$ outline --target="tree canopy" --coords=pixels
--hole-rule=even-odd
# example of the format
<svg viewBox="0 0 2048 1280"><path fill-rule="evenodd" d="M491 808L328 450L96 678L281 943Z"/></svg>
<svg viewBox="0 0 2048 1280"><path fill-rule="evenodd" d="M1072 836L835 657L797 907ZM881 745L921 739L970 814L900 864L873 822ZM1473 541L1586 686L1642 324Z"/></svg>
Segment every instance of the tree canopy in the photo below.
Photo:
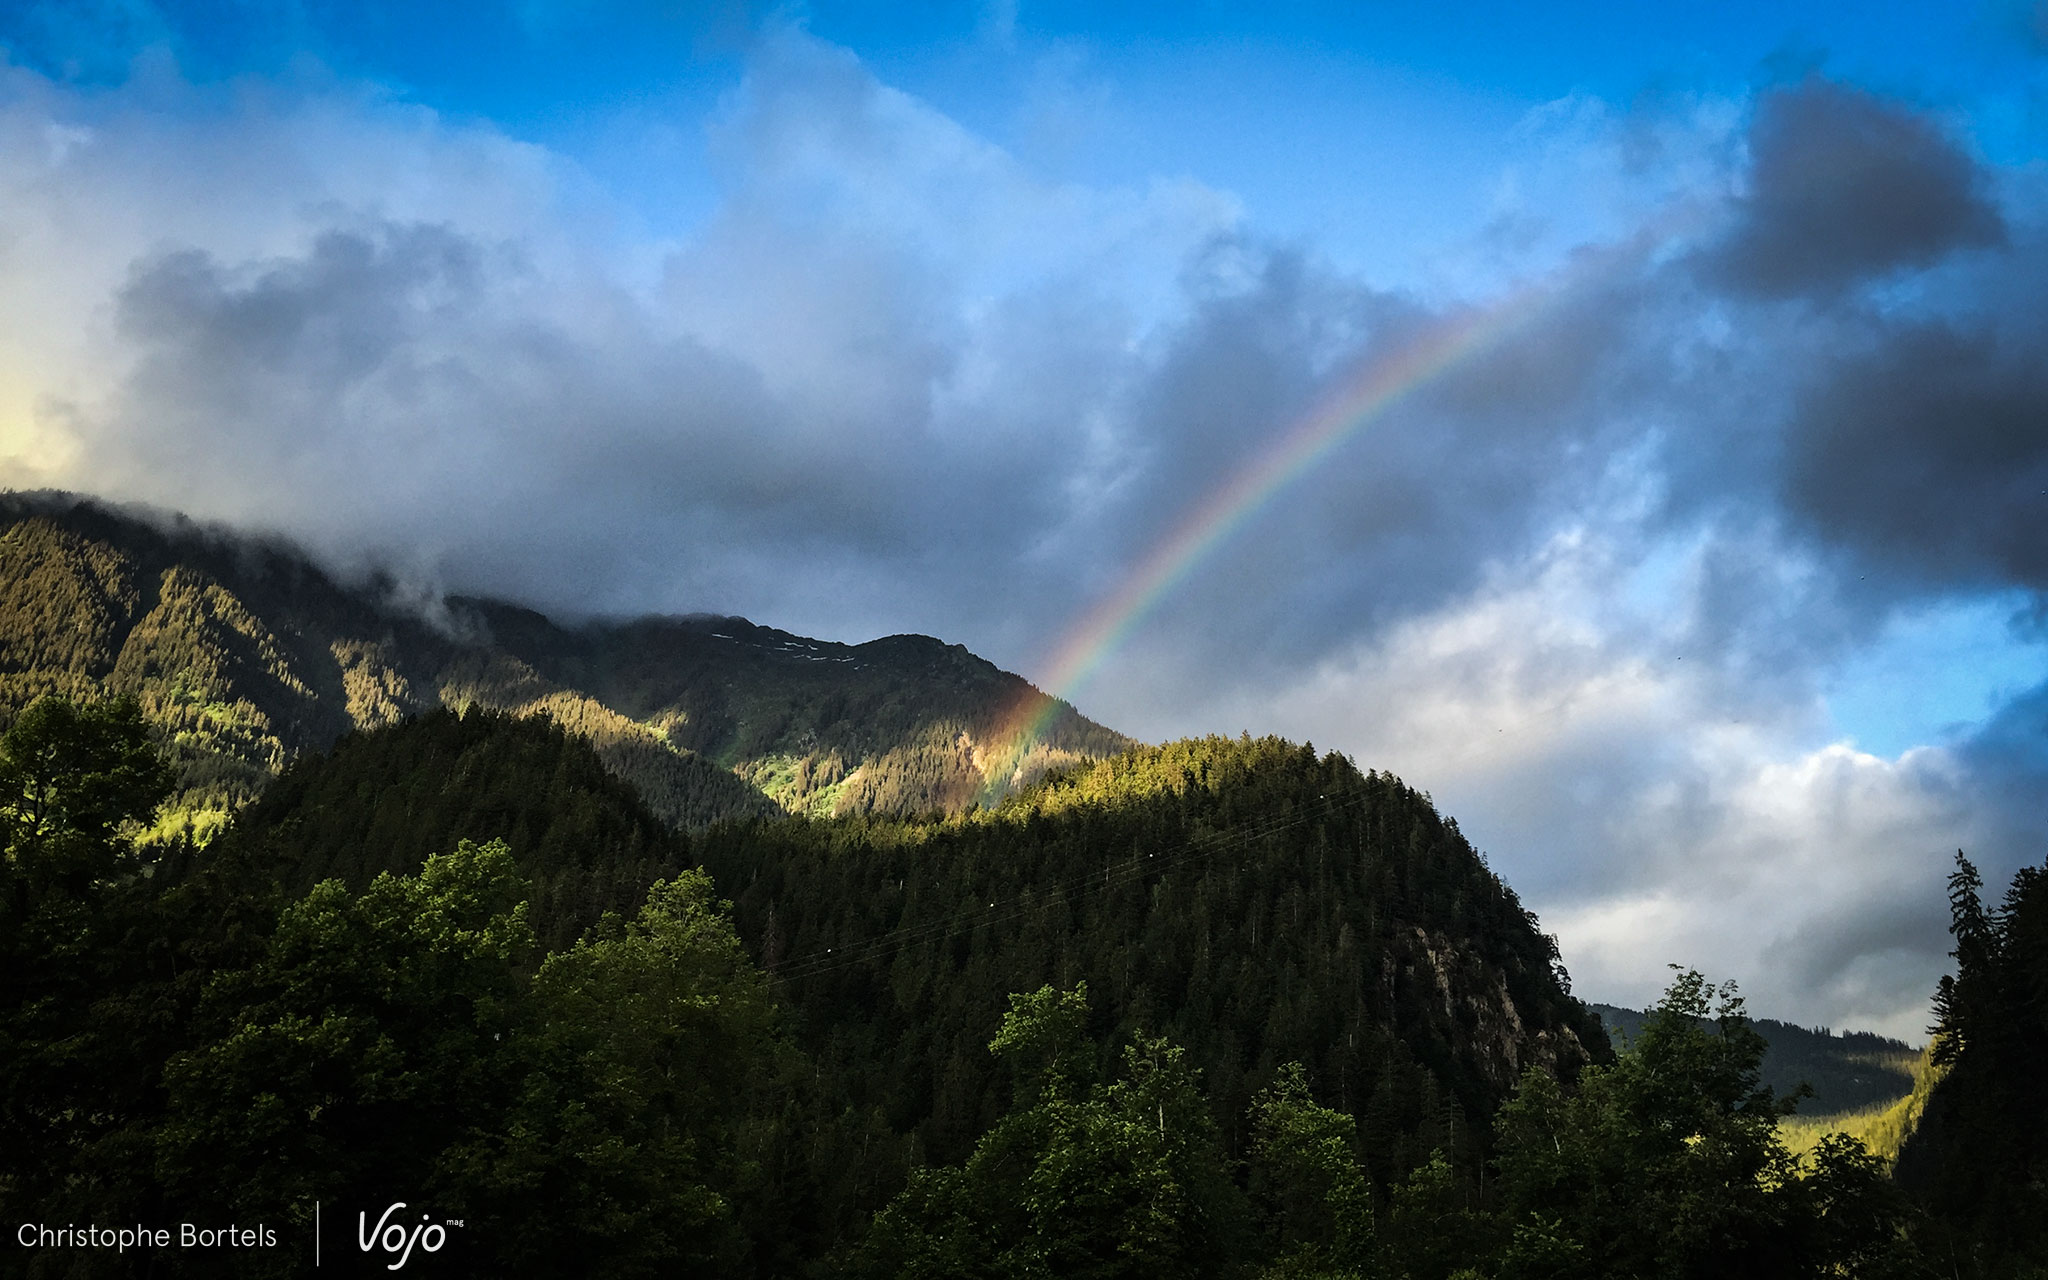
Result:
<svg viewBox="0 0 2048 1280"><path fill-rule="evenodd" d="M141 839L173 781L133 701L32 705L0 738L0 1208L19 1221L261 1220L294 1243L237 1257L239 1275L298 1274L312 1205L424 1204L466 1228L437 1270L475 1276L811 1275L1466 1280L2003 1276L2039 1265L2042 1114L2026 1075L2039 1046L2044 872L2024 872L1995 910L1966 859L1951 882L1959 971L1938 997L1944 1077L1901 1167L1933 1212L1925 1217L1862 1144L1837 1134L1795 1157L1776 1130L1792 1103L1762 1082L1763 1043L1734 989L1685 970L1616 1054L1568 990L1551 941L1427 795L1273 738L1174 743L1050 777L991 810L949 817L750 821L683 837L667 831L560 725L479 712L394 724L289 770L279 790L211 844ZM215 1274L218 1258L168 1249L94 1261L48 1249L25 1253L25 1274Z"/></svg>

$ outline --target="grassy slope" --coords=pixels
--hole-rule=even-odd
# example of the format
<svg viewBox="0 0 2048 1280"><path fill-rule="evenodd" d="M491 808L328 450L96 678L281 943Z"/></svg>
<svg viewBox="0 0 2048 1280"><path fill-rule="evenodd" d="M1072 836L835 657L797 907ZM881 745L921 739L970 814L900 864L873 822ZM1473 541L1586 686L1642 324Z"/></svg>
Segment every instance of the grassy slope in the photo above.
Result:
<svg viewBox="0 0 2048 1280"><path fill-rule="evenodd" d="M607 705L655 729L669 742L729 766L790 811L825 817L834 813L955 811L1027 784L1050 769L1110 755L1136 745L962 648L924 636L898 635L856 645L817 641L731 617L652 618L565 629L528 610L474 601L496 644L551 679L589 691ZM1051 705L1050 720L1030 758L1008 778L996 778L1006 732L1024 707L1032 714Z"/></svg>
<svg viewBox="0 0 2048 1280"><path fill-rule="evenodd" d="M1762 1080L1783 1098L1805 1084L1812 1088L1812 1096L1802 1101L1798 1112L1781 1123L1780 1133L1795 1152L1804 1152L1829 1132L1846 1132L1863 1139L1874 1152L1891 1161L1916 1121L1931 1083L1928 1050L1867 1032L1836 1033L1825 1029L1810 1029L1770 1019L1758 1019L1753 1023L1770 1045L1762 1066ZM1619 1041L1636 1033L1645 1017L1641 1012L1598 1003L1592 1006Z"/></svg>
<svg viewBox="0 0 2048 1280"><path fill-rule="evenodd" d="M1888 1163L1895 1162L1903 1145L1918 1124L1928 1098L1941 1073L1931 1062L1932 1045L1904 1060L1912 1081L1909 1091L1891 1101L1829 1114L1795 1115L1780 1123L1780 1134L1794 1152L1805 1152L1829 1132L1844 1132L1861 1139L1870 1150Z"/></svg>

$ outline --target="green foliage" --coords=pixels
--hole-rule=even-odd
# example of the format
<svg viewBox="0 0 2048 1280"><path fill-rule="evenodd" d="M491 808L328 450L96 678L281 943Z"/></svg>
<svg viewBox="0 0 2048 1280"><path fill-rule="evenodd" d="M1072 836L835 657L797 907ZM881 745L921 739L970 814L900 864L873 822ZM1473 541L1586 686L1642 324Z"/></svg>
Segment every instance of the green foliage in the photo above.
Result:
<svg viewBox="0 0 2048 1280"><path fill-rule="evenodd" d="M1827 1138L1814 1152L1812 1170L1804 1170L1776 1137L1776 1121L1787 1105L1759 1082L1764 1047L1731 987L1716 988L1691 971L1681 974L1616 1063L1587 1069L1574 1096L1540 1073L1531 1073L1500 1114L1498 1168L1502 1215L1513 1233L1503 1258L1502 1274L1638 1277L1768 1276L1909 1273L1914 1261L1902 1237L1908 1213L1882 1175L1882 1165L1851 1138Z"/></svg>
<svg viewBox="0 0 2048 1280"><path fill-rule="evenodd" d="M474 707L461 715L445 710L344 738L324 755L302 757L242 816L216 856L242 856L275 869L290 897L329 877L360 890L379 872L413 873L434 850L450 848L461 838L502 839L528 883L532 922L544 945L554 950L568 945L607 911L632 911L652 882L688 866L689 840L665 827L628 785L609 772L589 744L544 717L526 719Z"/></svg>
<svg viewBox="0 0 2048 1280"><path fill-rule="evenodd" d="M1578 1096L1570 1099L1534 1076L1502 1112L1500 1170L1504 1206L1517 1225L1562 1223L1571 1237L1588 1246L1588 1274L1680 1276L1697 1273L1705 1266L1760 1265L1775 1246L1770 1190L1788 1177L1787 1159L1773 1134L1779 1106L1757 1078L1764 1043L1746 1023L1737 999L1688 971L1652 1012L1642 1034L1613 1066L1585 1072Z"/></svg>
<svg viewBox="0 0 2048 1280"><path fill-rule="evenodd" d="M62 699L44 698L19 716L0 739L0 843L4 843L5 909L17 912L16 928L44 928L35 941L64 948L81 928L89 928L91 899L114 881L138 873L142 867L121 828L148 821L169 792L169 774L150 741L135 701L127 698L82 708Z"/></svg>
<svg viewBox="0 0 2048 1280"><path fill-rule="evenodd" d="M1348 1115L1314 1103L1302 1064L1291 1061L1281 1068L1272 1084L1258 1094L1252 1106L1253 1145L1249 1167L1249 1190L1263 1220L1266 1247L1273 1259L1265 1274L1276 1280L1362 1272L1372 1264L1374 1242L1371 1188L1354 1150L1356 1125Z"/></svg>
<svg viewBox="0 0 2048 1280"><path fill-rule="evenodd" d="M59 1193L70 1163L117 1132L146 1096L150 1009L122 995L135 982L149 931L147 863L134 847L131 832L150 819L169 790L168 771L154 752L134 702L125 699L84 706L46 697L19 716L0 739L0 1001L0 1202Z"/></svg>
<svg viewBox="0 0 2048 1280"><path fill-rule="evenodd" d="M1919 1052L1905 1042L1868 1032L1837 1033L1825 1028L1807 1028L1759 1017L1751 1025L1767 1042L1759 1079L1781 1097L1791 1097L1805 1085L1808 1091L1798 1113L1803 1117L1860 1112L1889 1105L1905 1097L1913 1088L1914 1064ZM1609 1031L1629 1038L1639 1033L1646 1014L1609 1005L1593 1004Z"/></svg>
<svg viewBox="0 0 2048 1280"><path fill-rule="evenodd" d="M285 910L264 953L245 968L215 975L201 1003L198 1044L167 1064L169 1115L159 1135L157 1172L175 1202L272 1222L304 1223L314 1199L346 1204L388 1203L394 1190L446 1192L441 1153L494 1128L516 1075L503 1042L525 1019L523 971L535 952L520 883L504 845L465 843L429 859L418 876L379 875L360 896L330 879Z"/></svg>
<svg viewBox="0 0 2048 1280"><path fill-rule="evenodd" d="M1392 1189L1380 1262L1384 1274L1404 1280L1444 1280L1464 1270L1460 1265L1467 1260L1485 1258L1490 1252L1493 1222L1475 1209L1472 1191L1459 1178L1440 1150Z"/></svg>
<svg viewBox="0 0 2048 1280"><path fill-rule="evenodd" d="M406 875L381 870L356 889L330 878L291 898L236 838L152 866L131 839L170 784L133 702L78 707L49 700L17 718L0 743L0 830L6 834L0 1008L0 1203L17 1221L263 1221L288 1240L304 1240L313 1205L378 1207L401 1198L471 1222L463 1256L440 1270L479 1275L779 1273L825 1250L803 1201L817 1174L800 1147L815 1140L833 1160L859 1128L807 1107L764 986L701 871L654 883L631 921L607 915L588 936L543 959L528 918L530 889L505 843L457 840ZM185 1250L111 1258L55 1251L10 1258L9 1274L214 1274L219 1260ZM293 1246L236 1258L237 1275L297 1274L305 1260ZM568 741L547 727L479 718L472 726L528 746ZM553 762L615 786L577 747ZM516 752L476 757L496 768L526 758Z"/></svg>
<svg viewBox="0 0 2048 1280"><path fill-rule="evenodd" d="M1929 1229L1862 1142L1836 1133L1795 1157L1778 1136L1787 1105L1762 1078L1765 1045L1732 991L1683 972L1618 1059L1565 988L1553 945L1433 805L1394 780L1274 739L1172 743L1052 776L990 810L944 818L761 822L716 827L685 846L605 771L587 743L549 722L448 712L350 737L325 764L303 763L208 849L137 844L171 782L137 703L33 705L1 737L0 1204L14 1221L262 1221L302 1239L312 1201L347 1210L405 1199L469 1224L440 1274L1051 1276L1491 1278L1905 1277L2024 1274L2031 1223L1983 1223L1952 1207ZM1922 1158L1983 1160L1975 1192L2025 1212L2038 1144L2020 1071L2036 1038L2041 875L2023 875L1995 912L1964 863L1954 896L1962 969L1943 994L1945 1080L1929 1086ZM213 1274L218 1257L174 1252L115 1259L23 1254L25 1274ZM237 1274L296 1274L304 1257L287 1249L236 1257ZM737 916L680 857L692 848L740 895Z"/></svg>
<svg viewBox="0 0 2048 1280"><path fill-rule="evenodd" d="M208 983L197 1046L169 1062L167 1114L156 1134L156 1174L171 1202L304 1229L313 1202L373 1206L408 1198L468 1222L461 1269L477 1275L724 1275L753 1269L752 1227L773 1225L762 1161L773 1145L777 1081L787 1084L766 994L701 872L656 884L631 922L609 916L591 936L539 963L519 879L505 845L463 842L410 877L382 873L358 896L330 879L285 910L263 956Z"/></svg>
<svg viewBox="0 0 2048 1280"><path fill-rule="evenodd" d="M448 1160L461 1168L471 1213L486 1214L502 1236L491 1245L510 1272L545 1275L579 1272L612 1275L731 1274L746 1260L749 1247L737 1213L760 1189L761 1095L774 1081L770 1006L763 987L701 871L656 884L630 924L610 916L591 937L547 958L533 984L533 1009L512 1050L523 1079L503 1126L472 1139Z"/></svg>
<svg viewBox="0 0 2048 1280"><path fill-rule="evenodd" d="M1897 1172L1949 1232L1952 1266L1985 1275L2048 1271L2048 1100L2039 1086L2038 1066L2048 1055L2048 868L2022 867L1995 910L1984 907L1982 877L1961 851L1949 882L1956 974L1942 979L1934 1004L1938 1020L1931 1062L1946 1073L1933 1085L1919 1124L1898 1157Z"/></svg>
<svg viewBox="0 0 2048 1280"><path fill-rule="evenodd" d="M325 749L349 730L371 730L435 708L480 706L524 716L543 714L591 742L608 768L633 784L664 823L685 828L782 812L957 811L1052 768L1119 751L1131 743L964 650L926 637L898 636L852 646L813 641L732 618L653 619L565 630L533 612L484 600L441 601L439 625L396 603L388 582L347 588L328 578L292 549L168 519L151 524L68 494L0 494L0 728L39 697L133 694L176 766L178 791L163 839L185 830L207 831L256 796L295 758ZM1046 729L1011 777L993 778L1015 724L1045 720Z"/></svg>
<svg viewBox="0 0 2048 1280"><path fill-rule="evenodd" d="M407 673L368 657L410 648L429 660L445 648L424 625L379 605L372 593L342 590L291 551L174 522L154 527L66 494L0 494L0 725L47 692L80 699L110 694L133 695L177 771L174 810L224 812L247 802L290 757L325 745L354 724L354 710L370 711L350 690L382 676L410 688Z"/></svg>
<svg viewBox="0 0 2048 1280"><path fill-rule="evenodd" d="M1030 994L1010 994L1010 1010L987 1049L1000 1060L1007 1060L1016 1076L1012 1095L1028 1106L1042 1099L1058 1100L1071 1098L1079 1080L1086 1077L1092 1056L1086 1036L1089 1007L1085 981L1062 993L1048 986Z"/></svg>
<svg viewBox="0 0 2048 1280"><path fill-rule="evenodd" d="M1114 754L1134 744L961 648L924 636L893 636L854 646L814 640L733 618L644 619L618 626L563 631L532 612L478 601L475 605L501 648L546 681L583 690L633 720L655 728L665 742L731 767L790 812L813 814L956 812L1008 791L1017 779L992 777L1018 723L1045 719L1035 751L1020 765L1027 781L1052 768Z"/></svg>
<svg viewBox="0 0 2048 1280"><path fill-rule="evenodd" d="M490 708L517 716L546 718L589 742L608 769L637 788L643 800L666 824L693 829L721 819L766 816L780 812L775 803L746 782L702 755L679 748L655 727L632 720L595 698L545 678L523 661L490 650L472 649L457 652L437 676L438 696L443 706L462 709Z"/></svg>
<svg viewBox="0 0 2048 1280"><path fill-rule="evenodd" d="M878 1216L861 1258L861 1270L879 1276L1007 1276L1110 1280L1123 1277L1197 1277L1224 1274L1231 1264L1243 1215L1240 1192L1224 1173L1219 1136L1182 1052L1164 1039L1140 1036L1124 1050L1121 1076L1105 1086L1073 1076L1072 1044L1086 1012L1086 990L1060 993L1047 986L1030 997L1016 996L991 1051L1019 1058L1033 1084L958 1169L920 1171L909 1188Z"/></svg>
<svg viewBox="0 0 2048 1280"><path fill-rule="evenodd" d="M1842 1133L1859 1140L1890 1169L1897 1161L1907 1139L1916 1131L1933 1089L1947 1070L1934 1064L1933 1057L1936 1044L1932 1042L1907 1060L1911 1083L1910 1091L1888 1102L1856 1110L1826 1114L1789 1116L1780 1121L1779 1135L1794 1154L1805 1154L1829 1134Z"/></svg>
<svg viewBox="0 0 2048 1280"><path fill-rule="evenodd" d="M1811 1167L1796 1186L1808 1227L1807 1251L1820 1273L1870 1278L1927 1276L1932 1271L1906 1230L1914 1218L1904 1195L1889 1179L1884 1159L1871 1151L1862 1140L1838 1132L1820 1140L1805 1158Z"/></svg>

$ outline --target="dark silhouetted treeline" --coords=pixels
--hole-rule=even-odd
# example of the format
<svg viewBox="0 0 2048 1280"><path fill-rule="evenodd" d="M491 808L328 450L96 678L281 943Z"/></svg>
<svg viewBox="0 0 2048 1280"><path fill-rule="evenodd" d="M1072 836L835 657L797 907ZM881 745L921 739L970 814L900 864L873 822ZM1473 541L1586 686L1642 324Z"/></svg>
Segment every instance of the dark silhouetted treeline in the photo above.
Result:
<svg viewBox="0 0 2048 1280"><path fill-rule="evenodd" d="M2048 868L2022 867L1997 905L1986 906L1981 875L1960 851L1949 884L1956 974L1942 980L1935 1000L1934 1062L1943 1071L1926 1103L1919 1127L1907 1141L1898 1161L1898 1178L1923 1198L1950 1234L1946 1242L1959 1267L1984 1275L2048 1274L2048 1103L2038 1073L2048 1057Z"/></svg>
<svg viewBox="0 0 2048 1280"><path fill-rule="evenodd" d="M769 984L747 957L704 872L670 866L681 847L597 761L588 744L552 725L481 713L435 716L354 739L336 754L332 776L297 770L252 824L195 851L133 839L174 785L133 699L82 706L45 698L13 721L0 754L0 1211L11 1223L267 1225L281 1244L265 1250L25 1250L10 1236L0 1271L10 1275L299 1275L310 1267L315 1202L332 1214L327 1256L346 1246L355 1216L403 1200L468 1225L437 1273L484 1276L793 1274L829 1251L811 1190L827 1180L811 1168L849 1145L779 1025ZM523 867L555 878L557 923L581 915L570 941L548 948L534 929L536 882ZM431 843L387 825L394 802L428 834L469 820L502 838ZM614 867L632 868L629 910L607 911L575 890L579 877L618 897ZM293 857L326 858L337 876L309 885Z"/></svg>
<svg viewBox="0 0 2048 1280"><path fill-rule="evenodd" d="M2034 872L1988 913L1966 864L1956 886L1960 976L1941 996L1948 1075L1921 1159L1933 1170L1924 1212L1857 1141L1836 1136L1795 1158L1776 1132L1787 1103L1761 1080L1765 1045L1732 992L1683 972L1619 1056L1567 987L1554 945L1430 800L1393 779L1276 739L1210 739L1145 749L1053 776L989 811L926 818L748 821L675 835L562 724L479 711L435 714L347 738L328 756L304 759L209 845L137 840L175 784L138 702L46 699L15 717L0 745L0 1213L9 1223L264 1223L280 1244L245 1251L1 1249L0 1272L37 1276L297 1275L309 1268L314 1203L331 1215L327 1260L353 1259L356 1216L400 1201L462 1227L422 1273L473 1276L1372 1277L1378 1279L2019 1276L2038 1260L2038 1114L2015 1072L2037 1034Z"/></svg>
<svg viewBox="0 0 2048 1280"><path fill-rule="evenodd" d="M608 771L587 744L544 717L520 717L474 707L463 713L437 709L407 723L346 736L329 752L290 765L222 838L219 849L188 857L259 862L270 868L288 897L297 897L330 877L359 892L379 873L414 874L431 854L453 848L462 839L503 841L529 887L530 921L541 943L552 951L572 943L607 910L631 913L652 882L694 865L688 836L663 825L632 787Z"/></svg>

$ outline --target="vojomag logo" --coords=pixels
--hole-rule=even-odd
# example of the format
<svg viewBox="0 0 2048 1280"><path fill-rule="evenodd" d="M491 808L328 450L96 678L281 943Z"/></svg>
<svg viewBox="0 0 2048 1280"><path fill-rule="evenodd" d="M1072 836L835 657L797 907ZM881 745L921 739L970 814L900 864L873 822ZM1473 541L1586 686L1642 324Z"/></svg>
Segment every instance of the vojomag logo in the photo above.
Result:
<svg viewBox="0 0 2048 1280"><path fill-rule="evenodd" d="M366 1211L359 1214L358 1243L363 1253L395 1256L396 1260L388 1263L384 1269L394 1271L402 1269L417 1250L423 1253L438 1253L448 1242L448 1228L461 1228L464 1224L460 1219L449 1219L445 1223L433 1221L430 1215L421 1213L417 1223L411 1223L406 1202L395 1202L386 1208L372 1228Z"/></svg>

